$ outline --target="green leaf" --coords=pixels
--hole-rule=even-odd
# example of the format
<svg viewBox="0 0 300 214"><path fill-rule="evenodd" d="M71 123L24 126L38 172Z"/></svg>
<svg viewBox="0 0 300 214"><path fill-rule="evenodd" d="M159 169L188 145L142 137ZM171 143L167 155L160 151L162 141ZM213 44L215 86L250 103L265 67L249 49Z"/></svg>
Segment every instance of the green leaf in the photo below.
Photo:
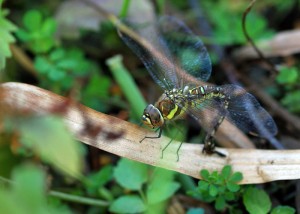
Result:
<svg viewBox="0 0 300 214"><path fill-rule="evenodd" d="M28 32L23 30L24 29L18 29L18 31L16 33L17 39L18 37L21 41L25 42L28 42L31 38L31 36Z"/></svg>
<svg viewBox="0 0 300 214"><path fill-rule="evenodd" d="M52 61L57 61L65 57L66 53L66 51L62 48L58 48L54 50L49 54L49 59Z"/></svg>
<svg viewBox="0 0 300 214"><path fill-rule="evenodd" d="M15 42L15 39L10 32L4 29L0 29L0 35L2 40L8 43L11 42ZM1 27L1 23L0 25Z"/></svg>
<svg viewBox="0 0 300 214"><path fill-rule="evenodd" d="M221 44L236 44L245 43L246 40L242 29L241 18L245 9L248 6L246 2L241 2L237 5L233 6L225 1L220 1L216 4L215 2L211 1L201 1L201 5L204 11L211 11L207 14L209 17L210 21L214 27L213 29L214 31L212 35L214 36L214 40ZM247 23L246 21L247 29L249 34L252 38L259 39L268 37L273 34L273 31L267 28L267 23L264 17L254 11L250 11L252 12L247 15ZM215 10L211 10L212 7ZM230 29L230 31L227 30Z"/></svg>
<svg viewBox="0 0 300 214"><path fill-rule="evenodd" d="M212 184L209 186L209 195L213 197L217 196L218 192L218 190L217 186L216 186Z"/></svg>
<svg viewBox="0 0 300 214"><path fill-rule="evenodd" d="M255 187L251 187L247 189L246 190L243 195L243 201L246 208L249 213L254 214L265 214L269 212L271 208L271 202L269 197L266 193L266 192L260 189L254 188Z"/></svg>
<svg viewBox="0 0 300 214"><path fill-rule="evenodd" d="M96 74L98 73L94 74L90 80L90 81L85 90L84 93L85 96L91 96L95 97L99 96L108 97L109 93L109 89L111 85L111 80L109 77L102 75Z"/></svg>
<svg viewBox="0 0 300 214"><path fill-rule="evenodd" d="M0 8L0 52L0 71L5 68L6 61L5 61L7 57L11 57L10 44L14 42L15 40L12 34L12 32L16 31L17 27L11 22L4 17L9 13Z"/></svg>
<svg viewBox="0 0 300 214"><path fill-rule="evenodd" d="M26 13L23 19L23 23L26 28L30 31L36 31L40 30L40 29L42 22L42 15L39 11L35 10L31 10L27 12Z"/></svg>
<svg viewBox="0 0 300 214"><path fill-rule="evenodd" d="M227 201L231 201L235 199L235 194L232 192L230 192L226 191L223 196L225 197L223 198Z"/></svg>
<svg viewBox="0 0 300 214"><path fill-rule="evenodd" d="M0 202L1 204L0 209L0 213L6 213L21 214L25 213L24 209L23 208L19 203L17 207L16 204L16 200L14 197L14 195L7 191L0 189Z"/></svg>
<svg viewBox="0 0 300 214"><path fill-rule="evenodd" d="M229 181L229 182L226 183L226 185L227 189L231 191L232 192L237 192L240 188L240 186L234 183Z"/></svg>
<svg viewBox="0 0 300 214"><path fill-rule="evenodd" d="M224 197L221 196L217 197L217 198L215 202L215 206L216 210L219 210L220 211L224 209L226 205L226 201L225 201Z"/></svg>
<svg viewBox="0 0 300 214"><path fill-rule="evenodd" d="M225 179L227 180L231 174L231 171L232 169L230 165L225 165L227 166L224 166L221 172L221 176Z"/></svg>
<svg viewBox="0 0 300 214"><path fill-rule="evenodd" d="M37 34L37 38L32 39L32 41L30 41L29 46L33 52L40 54L46 53L52 49L55 43L54 38L47 36L49 37L45 37L38 35Z"/></svg>
<svg viewBox="0 0 300 214"><path fill-rule="evenodd" d="M282 104L287 107L289 111L293 112L298 113L300 112L300 91L298 90L294 90L296 91L290 91L281 101Z"/></svg>
<svg viewBox="0 0 300 214"><path fill-rule="evenodd" d="M53 67L53 65L44 57L37 56L34 60L34 67L35 67L37 71L43 74L45 74L50 71Z"/></svg>
<svg viewBox="0 0 300 214"><path fill-rule="evenodd" d="M31 213L35 214L40 213L46 213L47 208L46 203L46 196L45 198L46 188L45 183L46 177L44 173L40 169L35 167L32 165L25 165L15 168L12 174L12 178L14 182L11 190L4 189L0 189L0 202L1 204L0 209L0 213L14 213L18 214L25 213ZM6 191L5 198L4 200L3 196L4 190ZM16 202L18 202L18 206L16 206Z"/></svg>
<svg viewBox="0 0 300 214"><path fill-rule="evenodd" d="M198 182L198 187L200 191L208 191L209 187L209 183L207 181L201 180Z"/></svg>
<svg viewBox="0 0 300 214"><path fill-rule="evenodd" d="M123 187L132 190L141 190L142 184L146 182L147 180L147 165L143 164L123 158L118 163L114 170L114 176L117 182Z"/></svg>
<svg viewBox="0 0 300 214"><path fill-rule="evenodd" d="M152 177L152 179L147 189L147 195L148 203L150 204L154 204L165 200L172 196L179 188L180 187L179 183L173 181L174 177L174 172L160 168L156 168Z"/></svg>
<svg viewBox="0 0 300 214"><path fill-rule="evenodd" d="M25 213L38 214L59 213L63 214L67 213L71 213L65 207L64 209L56 204L47 204L48 200L46 196L46 181L47 179L45 173L39 168L33 165L26 164L18 167L13 170L12 176L13 182L10 188L7 188L1 185L0 188L0 213L6 213L21 214Z"/></svg>
<svg viewBox="0 0 300 214"><path fill-rule="evenodd" d="M86 185L89 192L93 192L98 191L99 188L103 186L112 179L113 173L113 168L111 165L107 165L100 170L98 172L89 174L86 180L85 181L85 185Z"/></svg>
<svg viewBox="0 0 300 214"><path fill-rule="evenodd" d="M172 171L160 168L155 168L150 184L148 184L147 193L146 191L147 199L149 204L154 204L165 200L172 196L179 188L180 187L179 183L173 181L174 179L174 172Z"/></svg>
<svg viewBox="0 0 300 214"><path fill-rule="evenodd" d="M82 164L80 149L79 148L80 144L75 142L61 118L53 116L49 116L45 117L34 117L26 119L27 120L18 121L18 123L21 135L21 142L25 145L30 148L38 154L45 161L51 164L63 172L76 177L80 175L80 172Z"/></svg>
<svg viewBox="0 0 300 214"><path fill-rule="evenodd" d="M11 52L10 50L9 43L5 42L7 41L1 40L0 41L0 54L1 54L0 56L9 57L11 56Z"/></svg>
<svg viewBox="0 0 300 214"><path fill-rule="evenodd" d="M41 205L46 205L46 197L45 199L46 187L44 182L46 179L45 174L41 170L37 168L32 165L26 165L15 169L12 176L15 183L14 186L14 194L18 197L18 201L22 201L23 209L32 211L32 213L38 213L39 210L42 211ZM30 194L30 197L27 196Z"/></svg>
<svg viewBox="0 0 300 214"><path fill-rule="evenodd" d="M56 32L56 22L55 20L51 18L47 18L43 23L41 29L40 29L42 34L44 35L51 36Z"/></svg>
<svg viewBox="0 0 300 214"><path fill-rule="evenodd" d="M47 18L44 22L42 19L42 15L39 11L35 10L31 10L26 13L23 18L24 25L26 30L22 30L22 29L17 32L17 36L23 41L26 42L26 46L32 51L39 54L46 53L52 49L54 47L55 43L55 39L54 34L56 30L56 23L54 19L50 18Z"/></svg>
<svg viewBox="0 0 300 214"><path fill-rule="evenodd" d="M209 179L209 181L212 183L222 182L222 177L219 175L218 171L214 171L210 174Z"/></svg>
<svg viewBox="0 0 300 214"><path fill-rule="evenodd" d="M126 196L122 196L120 197L114 201L112 203L109 208L110 213L111 212L118 213L140 213L145 211L146 210L146 206L145 205L139 196L133 195L130 195Z"/></svg>
<svg viewBox="0 0 300 214"><path fill-rule="evenodd" d="M12 22L8 20L4 17L0 15L0 22L1 30L6 31L16 31L18 29Z"/></svg>
<svg viewBox="0 0 300 214"><path fill-rule="evenodd" d="M208 181L209 179L210 174L208 170L204 169L202 170L201 170L200 174L203 179Z"/></svg>
<svg viewBox="0 0 300 214"><path fill-rule="evenodd" d="M59 81L66 77L66 75L67 75L65 71L61 69L56 67L53 67L48 71L47 75L50 80L55 81Z"/></svg>
<svg viewBox="0 0 300 214"><path fill-rule="evenodd" d="M298 68L293 67L289 68L290 67L282 67L280 70L280 71L276 78L277 82L281 84L290 84L297 83L298 81L299 73L297 69Z"/></svg>
<svg viewBox="0 0 300 214"><path fill-rule="evenodd" d="M271 212L271 214L292 214L296 213L296 210L294 208L287 206L278 206L274 208Z"/></svg>
<svg viewBox="0 0 300 214"><path fill-rule="evenodd" d="M190 208L187 212L186 214L205 214L205 210L202 208Z"/></svg>
<svg viewBox="0 0 300 214"><path fill-rule="evenodd" d="M165 200L169 198L179 189L180 185L179 183L173 181L173 182L166 183L159 187L160 186L149 186L149 188L147 190L147 195L148 203L150 204L154 204Z"/></svg>
<svg viewBox="0 0 300 214"><path fill-rule="evenodd" d="M239 172L235 172L229 179L229 182L231 182L235 183L240 182L243 178L243 174Z"/></svg>

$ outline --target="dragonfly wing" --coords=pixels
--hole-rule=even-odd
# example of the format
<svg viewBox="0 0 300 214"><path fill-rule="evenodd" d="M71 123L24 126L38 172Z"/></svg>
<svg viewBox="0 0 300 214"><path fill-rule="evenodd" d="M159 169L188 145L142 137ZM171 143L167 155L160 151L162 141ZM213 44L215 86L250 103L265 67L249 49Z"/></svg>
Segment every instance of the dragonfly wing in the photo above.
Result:
<svg viewBox="0 0 300 214"><path fill-rule="evenodd" d="M177 106L178 104L182 109L182 110L186 112L196 120L201 126L201 127L205 129L205 131L209 133L209 132L213 131L219 120L223 115L226 115L226 110L220 106L224 105L224 102L219 99L213 98L210 99L195 99L191 101L191 105L189 106L180 106L182 104L178 103Z"/></svg>
<svg viewBox="0 0 300 214"><path fill-rule="evenodd" d="M211 74L211 61L208 53L203 43L200 38L193 33L183 22L173 17L165 16L161 17L158 23L160 33L176 62L177 68L183 69L186 73L191 75L196 78L203 81L207 81ZM188 82L180 82L184 86L188 84ZM182 76L183 81L189 79Z"/></svg>
<svg viewBox="0 0 300 214"><path fill-rule="evenodd" d="M204 129L208 132L212 131L220 118L224 116L230 122L246 133L250 133L258 135L262 137L274 136L277 132L277 127L274 121L267 111L261 106L254 96L246 92L243 88L236 85L224 85L220 87L222 93L229 97L228 101L228 107L226 110L224 107L224 98L214 97L202 100L196 98L192 101L192 105L184 110L199 122Z"/></svg>
<svg viewBox="0 0 300 214"><path fill-rule="evenodd" d="M156 83L166 90L169 90L178 86L178 81L177 76L175 72L175 65L172 56L164 39L161 35L158 27L157 23L142 23L144 24L131 23L128 21L123 22L133 30L129 33L119 30L119 34L122 39L141 60L145 66Z"/></svg>
<svg viewBox="0 0 300 214"><path fill-rule="evenodd" d="M256 134L262 137L266 137L270 135L273 136L277 134L277 127L273 119L270 115L260 104L254 96L246 92L242 87L235 85L225 85L221 87L225 94L230 95L230 100L228 108L229 115L228 116L229 120L238 127L245 132L250 132L248 133Z"/></svg>

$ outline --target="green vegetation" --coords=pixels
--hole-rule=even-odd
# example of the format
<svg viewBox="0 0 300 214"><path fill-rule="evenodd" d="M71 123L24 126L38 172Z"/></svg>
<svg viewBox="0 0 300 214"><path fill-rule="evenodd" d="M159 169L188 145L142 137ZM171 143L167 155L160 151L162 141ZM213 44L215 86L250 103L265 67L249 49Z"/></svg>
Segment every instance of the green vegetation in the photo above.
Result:
<svg viewBox="0 0 300 214"><path fill-rule="evenodd" d="M17 27L10 21L5 17L9 14L9 10L3 9L2 3L3 5L3 0L0 0L0 27L1 25L0 34L0 39L1 37L0 44L0 71L5 68L5 61L7 57L11 57L12 54L10 49L9 46L11 43L15 42L15 39L11 33L17 30Z"/></svg>
<svg viewBox="0 0 300 214"><path fill-rule="evenodd" d="M67 129L59 113L69 106L50 106L57 111L57 115L24 115L7 115L1 108L0 143L0 213L11 213L15 214L30 213L34 214L47 213L166 213L174 207L190 214L206 213L207 208L216 212L233 213L254 213L288 214L297 213L295 199L297 195L295 183L286 181L260 185L238 185L243 178L241 172L233 172L234 166L226 166L220 171L200 170L202 180L198 181L188 176L117 157L76 142ZM57 0L41 2L23 1L0 1L0 69L2 81L23 82L41 87L79 102L96 110L140 124L140 117L147 101L155 101L160 92L141 63L121 41L113 24L97 11L79 2ZM250 89L247 80L268 89L260 93L269 93L275 104L279 104L289 113L297 118L300 114L300 74L298 55L286 57L276 56L272 62L280 64L279 71L274 80L267 75L263 60L259 59L238 62L232 60L232 51L247 45L241 22L243 13L248 5L248 1L219 0L213 1L209 0L198 2L203 14L199 15L187 1L140 1L120 0L120 4L112 4L107 1L98 1L102 8L123 18L131 17L151 22L156 15L165 15L167 11L173 11L174 16L185 19L190 27L198 33L208 29L200 29L199 17L212 28L201 37L206 45L217 45L224 52L225 63L211 50L215 64L212 83L225 84L237 79ZM298 21L291 18L293 5L292 1L269 0L257 2L248 17L246 25L250 35L255 42L270 38L281 31L294 29ZM189 123L178 123L180 137L177 128L165 131L173 138L203 141L198 128L193 129ZM280 125L280 137L298 139L298 132L277 112L274 118ZM178 54L183 60L196 52L187 52ZM261 139L251 138L257 144ZM238 70L239 74L234 74L233 70ZM269 109L273 114L276 109ZM194 66L187 63L183 66ZM265 86L268 81L273 83ZM261 100L263 106L265 101Z"/></svg>

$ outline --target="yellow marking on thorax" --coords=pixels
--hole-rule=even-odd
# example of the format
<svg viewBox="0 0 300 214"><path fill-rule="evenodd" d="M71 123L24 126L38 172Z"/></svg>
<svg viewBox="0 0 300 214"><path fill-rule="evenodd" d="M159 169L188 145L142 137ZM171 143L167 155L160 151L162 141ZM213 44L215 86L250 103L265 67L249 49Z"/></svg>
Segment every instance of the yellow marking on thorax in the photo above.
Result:
<svg viewBox="0 0 300 214"><path fill-rule="evenodd" d="M175 108L174 108L170 111L168 115L167 115L164 117L170 120L174 118L177 111L178 111L178 107L179 106L175 105Z"/></svg>
<svg viewBox="0 0 300 214"><path fill-rule="evenodd" d="M170 111L168 115L164 116L164 120L165 119L171 120L176 118L184 113L184 111L182 111L182 110L178 105L174 105L176 106Z"/></svg>

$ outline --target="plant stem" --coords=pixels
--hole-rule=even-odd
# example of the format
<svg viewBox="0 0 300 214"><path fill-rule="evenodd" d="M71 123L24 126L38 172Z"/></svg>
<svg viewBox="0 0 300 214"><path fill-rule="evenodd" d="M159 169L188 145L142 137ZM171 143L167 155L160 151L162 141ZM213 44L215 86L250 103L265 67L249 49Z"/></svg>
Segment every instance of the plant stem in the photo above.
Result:
<svg viewBox="0 0 300 214"><path fill-rule="evenodd" d="M147 200L145 195L143 191L140 189L138 191L142 199L145 203L146 204L147 204Z"/></svg>
<svg viewBox="0 0 300 214"><path fill-rule="evenodd" d="M123 3L120 14L119 13L120 18L123 18L127 16L128 9L130 4L130 0L124 0Z"/></svg>
<svg viewBox="0 0 300 214"><path fill-rule="evenodd" d="M51 196L59 198L63 200L79 203L88 205L95 206L105 207L109 205L109 202L101 200L89 198L78 196L73 195L56 191L50 191L49 194Z"/></svg>
<svg viewBox="0 0 300 214"><path fill-rule="evenodd" d="M142 113L144 108L146 105L146 103L137 86L132 78L132 77L124 66L122 62L122 58L119 54L107 60L106 63L110 69L114 77L114 78L118 83L122 89L126 98L129 102L131 107L131 111L136 119L139 118Z"/></svg>

